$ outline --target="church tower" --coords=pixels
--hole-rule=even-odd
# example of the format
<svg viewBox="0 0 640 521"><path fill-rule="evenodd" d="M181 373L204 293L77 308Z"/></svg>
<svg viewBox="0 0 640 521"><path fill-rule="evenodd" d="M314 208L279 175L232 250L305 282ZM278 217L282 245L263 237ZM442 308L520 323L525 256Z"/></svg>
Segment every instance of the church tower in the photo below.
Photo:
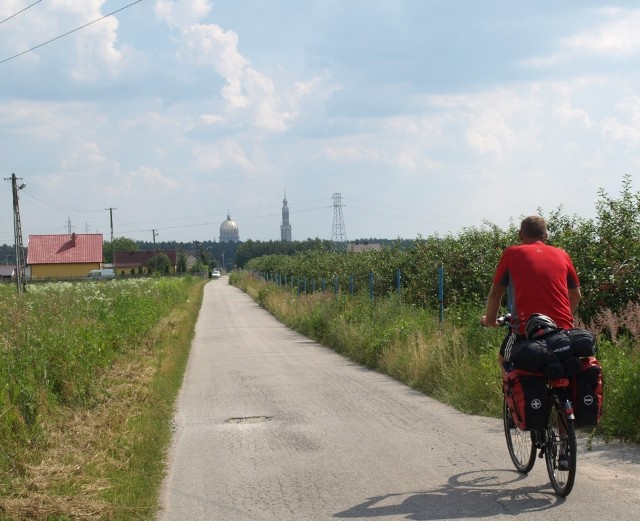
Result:
<svg viewBox="0 0 640 521"><path fill-rule="evenodd" d="M282 213L281 236L281 242L292 242L292 231L291 226L289 220L289 211L287 203L286 194L286 190L285 190L283 202Z"/></svg>

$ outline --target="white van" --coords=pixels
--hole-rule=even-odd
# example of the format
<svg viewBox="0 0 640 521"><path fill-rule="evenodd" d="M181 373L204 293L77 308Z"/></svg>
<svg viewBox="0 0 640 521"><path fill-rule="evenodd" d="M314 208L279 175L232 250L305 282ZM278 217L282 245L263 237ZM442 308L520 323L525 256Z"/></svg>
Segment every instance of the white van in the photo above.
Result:
<svg viewBox="0 0 640 521"><path fill-rule="evenodd" d="M91 270L87 275L86 279L96 280L115 279L115 273L114 269L100 269L98 270Z"/></svg>

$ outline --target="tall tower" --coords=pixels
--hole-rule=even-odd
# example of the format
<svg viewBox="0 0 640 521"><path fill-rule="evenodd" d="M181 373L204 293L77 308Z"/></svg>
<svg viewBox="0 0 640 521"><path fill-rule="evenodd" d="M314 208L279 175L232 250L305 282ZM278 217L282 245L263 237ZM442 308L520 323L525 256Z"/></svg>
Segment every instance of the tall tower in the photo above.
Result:
<svg viewBox="0 0 640 521"><path fill-rule="evenodd" d="M332 233L331 241L334 243L334 246L343 245L347 240L342 210L342 199L340 193L334 193L333 196L334 205L333 203L334 211Z"/></svg>
<svg viewBox="0 0 640 521"><path fill-rule="evenodd" d="M292 231L291 226L289 220L289 211L287 203L286 194L286 189L284 195L282 211L282 223L280 227L281 231L281 242L292 242Z"/></svg>

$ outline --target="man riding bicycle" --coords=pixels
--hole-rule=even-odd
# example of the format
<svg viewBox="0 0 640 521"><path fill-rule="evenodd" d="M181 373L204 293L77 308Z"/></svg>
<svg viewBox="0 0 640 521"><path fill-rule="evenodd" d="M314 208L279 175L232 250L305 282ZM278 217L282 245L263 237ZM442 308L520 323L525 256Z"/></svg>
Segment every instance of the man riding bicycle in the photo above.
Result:
<svg viewBox="0 0 640 521"><path fill-rule="evenodd" d="M520 244L508 247L503 252L495 272L492 285L487 300L485 313L481 318L481 323L487 327L498 327L497 317L503 296L506 291L511 315L511 327L500 348L500 366L503 367L505 350L509 349L516 342L525 338L525 325L531 315L537 313L548 316L559 328L568 329L573 328L573 316L581 296L579 281L570 256L562 249L545 244L548 237L546 221L542 216L529 216L522 220L519 232Z"/></svg>

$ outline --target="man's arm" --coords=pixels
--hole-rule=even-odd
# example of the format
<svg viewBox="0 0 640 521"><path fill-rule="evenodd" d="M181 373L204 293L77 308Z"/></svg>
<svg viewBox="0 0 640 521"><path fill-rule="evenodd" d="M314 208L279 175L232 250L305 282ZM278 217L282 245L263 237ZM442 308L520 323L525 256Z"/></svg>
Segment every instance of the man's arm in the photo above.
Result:
<svg viewBox="0 0 640 521"><path fill-rule="evenodd" d="M485 313L481 318L481 323L487 327L496 327L500 325L496 321L502 298L505 292L505 286L493 284L488 295Z"/></svg>
<svg viewBox="0 0 640 521"><path fill-rule="evenodd" d="M574 288L569 288L568 293L570 307L572 314L575 314L578 304L581 298L581 291L579 286Z"/></svg>

